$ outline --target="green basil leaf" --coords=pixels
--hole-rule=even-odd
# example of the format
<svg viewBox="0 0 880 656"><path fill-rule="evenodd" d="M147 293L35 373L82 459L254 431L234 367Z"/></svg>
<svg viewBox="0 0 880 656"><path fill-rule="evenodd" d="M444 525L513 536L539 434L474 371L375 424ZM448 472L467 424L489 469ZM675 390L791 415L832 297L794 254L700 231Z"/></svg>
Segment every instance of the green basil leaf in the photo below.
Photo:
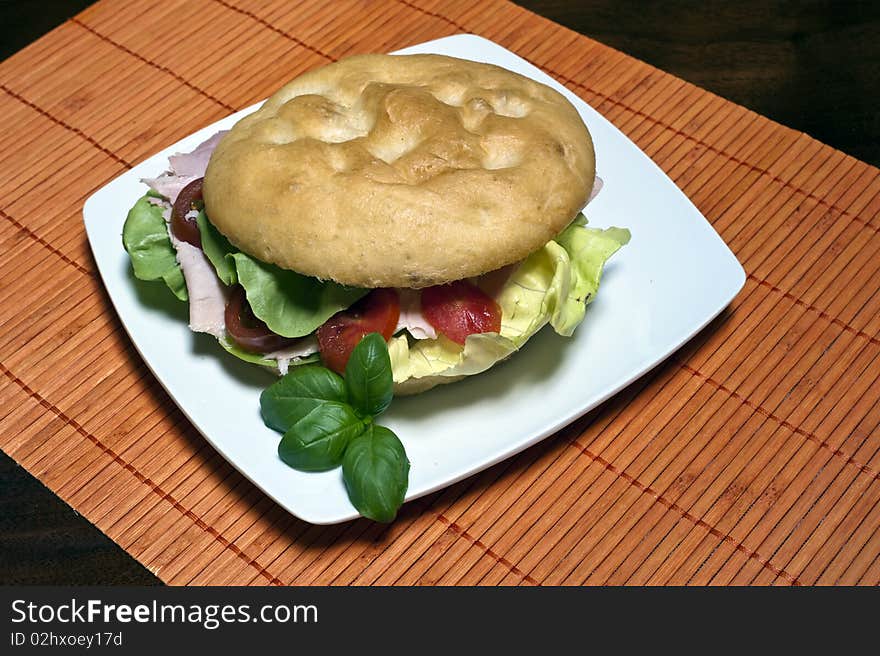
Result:
<svg viewBox="0 0 880 656"><path fill-rule="evenodd" d="M236 251L226 238L208 219L203 209L197 216L197 223L199 230L203 252L214 267L219 278L226 286L236 285L237 279L235 265L225 256Z"/></svg>
<svg viewBox="0 0 880 656"><path fill-rule="evenodd" d="M185 280L176 258L176 252L169 237L167 225L162 216L162 207L148 202L149 193L138 200L129 212L124 224L122 237L124 249L130 254L135 278L146 281L163 280L179 300L187 301L188 297Z"/></svg>
<svg viewBox="0 0 880 656"><path fill-rule="evenodd" d="M348 307L367 293L367 289L347 287L331 282L326 282L269 264L257 260L243 253L237 252L226 256L234 262L238 281L245 289L248 301L255 315L267 324L272 331L280 335L293 338L307 335L313 332L335 313Z"/></svg>
<svg viewBox="0 0 880 656"><path fill-rule="evenodd" d="M408 484L409 463L403 445L392 431L384 427L373 424L370 429L352 440L345 452L342 463L343 471L343 479L351 502L362 515L379 522L392 522L404 500Z"/></svg>
<svg viewBox="0 0 880 656"><path fill-rule="evenodd" d="M307 414L296 422L284 435L278 447L279 456L287 464L297 470L311 472L325 471L340 466L348 444L364 431L364 424L357 416L348 404L329 401L319 401L317 405Z"/></svg>
<svg viewBox="0 0 880 656"><path fill-rule="evenodd" d="M383 412L391 402L393 395L392 369L387 344L380 333L372 333L365 336L352 351L345 370L345 379L351 403L357 411L369 416L376 416Z"/></svg>
<svg viewBox="0 0 880 656"><path fill-rule="evenodd" d="M262 392L260 399L261 412L266 425L282 433L287 431L303 418L324 402L332 402L345 403L347 399L346 387L342 378L333 371L320 366L304 365L293 369Z"/></svg>

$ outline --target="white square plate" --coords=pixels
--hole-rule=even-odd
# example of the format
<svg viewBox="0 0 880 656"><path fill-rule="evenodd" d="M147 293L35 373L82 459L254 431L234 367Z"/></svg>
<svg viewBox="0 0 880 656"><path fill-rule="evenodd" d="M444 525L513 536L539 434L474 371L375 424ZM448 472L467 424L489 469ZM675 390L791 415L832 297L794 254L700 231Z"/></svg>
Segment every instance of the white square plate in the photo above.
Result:
<svg viewBox="0 0 880 656"><path fill-rule="evenodd" d="M656 165L608 121L548 75L497 44L473 35L456 35L407 48L399 53L436 53L495 64L540 81L562 92L578 110L595 140L598 171L606 184L586 212L591 225L601 227L616 225L631 228L632 242L611 258L598 295L573 338L561 338L545 327L514 357L479 376L414 397L396 399L381 421L401 437L411 462L408 500L427 494L499 462L559 430L653 368L713 319L743 287L745 276L742 266L698 210ZM257 108L257 104L205 128L171 146L117 178L90 197L84 207L85 226L98 268L117 312L144 361L192 423L229 462L288 511L310 523L337 523L358 516L346 496L339 469L321 474L300 473L284 465L276 455L280 435L265 427L259 415L258 394L273 381L271 374L226 354L213 338L188 331L186 305L176 301L162 284L136 281L120 239L126 212L147 188L138 180L165 171L169 154L188 150Z"/></svg>

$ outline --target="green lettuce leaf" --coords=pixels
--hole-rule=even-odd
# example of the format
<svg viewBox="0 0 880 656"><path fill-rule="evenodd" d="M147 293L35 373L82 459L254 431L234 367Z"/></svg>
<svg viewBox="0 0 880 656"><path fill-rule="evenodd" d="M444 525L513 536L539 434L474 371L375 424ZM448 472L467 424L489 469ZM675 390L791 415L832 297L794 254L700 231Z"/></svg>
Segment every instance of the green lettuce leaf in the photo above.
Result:
<svg viewBox="0 0 880 656"><path fill-rule="evenodd" d="M138 279L146 281L163 280L179 300L187 301L188 297L185 279L176 259L176 253L168 235L167 225L162 216L162 207L148 202L152 194L147 194L138 200L129 212L124 224L122 238L124 247L131 257L134 274Z"/></svg>
<svg viewBox="0 0 880 656"><path fill-rule="evenodd" d="M221 345L227 352L244 361L251 363L260 365L275 370L277 374L278 364L276 359L268 359L262 355L249 352L240 347L227 337L218 340ZM315 363L319 361L320 357L319 353L314 353L307 356L296 358L290 362L290 366L295 366L305 364Z"/></svg>
<svg viewBox="0 0 880 656"><path fill-rule="evenodd" d="M286 337L301 337L313 332L335 313L348 307L370 290L343 286L330 282L325 282L265 263L239 252L228 254L228 259L234 263L238 281L245 289L248 301L255 315L267 324L272 331Z"/></svg>
<svg viewBox="0 0 880 656"><path fill-rule="evenodd" d="M583 320L587 305L593 300L598 290L605 262L631 239L629 230L613 227L604 230L589 228L584 225L572 225L558 236L556 241L566 251L571 263L571 277L568 292L561 296L549 321L557 333L564 336L571 336L574 330Z"/></svg>
<svg viewBox="0 0 880 656"><path fill-rule="evenodd" d="M237 278L234 262L226 256L237 251L222 234L211 224L203 210L197 215L197 223L199 230L203 252L214 267L219 278L225 285L230 286L236 284Z"/></svg>
<svg viewBox="0 0 880 656"><path fill-rule="evenodd" d="M621 247L629 242L630 234L628 230L618 228L600 229L588 228L584 219L580 217L552 241L528 257L511 277L496 299L502 307L502 336L508 337L520 346L548 322L562 336L571 336L574 330L584 319L586 308L597 292L605 262Z"/></svg>
<svg viewBox="0 0 880 656"><path fill-rule="evenodd" d="M495 333L482 333L468 336L463 347L441 335L436 339L418 340L410 341L405 334L392 338L388 345L389 354L392 365L393 379L395 383L400 383L412 378L465 376L480 373L516 351L518 347L510 340Z"/></svg>
<svg viewBox="0 0 880 656"><path fill-rule="evenodd" d="M227 337L217 339L220 344L227 352L244 361L273 369L277 369L277 362L273 359L266 359L264 356L246 351L240 347Z"/></svg>
<svg viewBox="0 0 880 656"><path fill-rule="evenodd" d="M409 340L404 334L391 340L389 348L395 384L413 378L442 378L480 373L513 353L548 322L561 335L570 336L584 318L586 308L597 292L604 265L608 258L629 241L629 230L617 228L603 230L586 227L586 220L580 216L554 240L525 259L495 297L502 310L501 334L489 333L469 335L463 347L442 336L428 340Z"/></svg>

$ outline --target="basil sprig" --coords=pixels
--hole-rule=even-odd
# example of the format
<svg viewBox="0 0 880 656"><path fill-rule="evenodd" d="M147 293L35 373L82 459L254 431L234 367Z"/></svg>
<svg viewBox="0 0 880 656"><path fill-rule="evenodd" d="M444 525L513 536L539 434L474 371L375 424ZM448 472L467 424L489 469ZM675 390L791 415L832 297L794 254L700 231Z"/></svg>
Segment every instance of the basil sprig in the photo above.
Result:
<svg viewBox="0 0 880 656"><path fill-rule="evenodd" d="M278 450L279 456L286 464L300 471L326 471L342 465L343 480L351 502L362 515L379 522L391 522L403 502L408 485L409 463L403 445L392 431L375 423L375 418L387 408L393 396L392 370L386 342L379 333L371 333L361 340L350 355L344 378L321 366L307 365L296 367L262 393L260 398L261 412L266 425L283 434Z"/></svg>

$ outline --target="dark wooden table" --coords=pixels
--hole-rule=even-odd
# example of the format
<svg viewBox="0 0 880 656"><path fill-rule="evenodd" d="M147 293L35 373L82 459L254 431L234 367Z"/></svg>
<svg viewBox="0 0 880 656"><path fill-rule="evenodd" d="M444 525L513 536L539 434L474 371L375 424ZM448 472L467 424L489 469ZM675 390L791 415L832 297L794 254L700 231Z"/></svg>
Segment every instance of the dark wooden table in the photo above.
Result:
<svg viewBox="0 0 880 656"><path fill-rule="evenodd" d="M819 139L877 166L880 160L880 2L772 2L753 0L730 2L603 0L595 1L519 0L519 4L547 17ZM0 583L83 584L159 584L158 579L5 455L0 452ZM91 3L81 0L1 0L0 5L0 57L5 58Z"/></svg>

